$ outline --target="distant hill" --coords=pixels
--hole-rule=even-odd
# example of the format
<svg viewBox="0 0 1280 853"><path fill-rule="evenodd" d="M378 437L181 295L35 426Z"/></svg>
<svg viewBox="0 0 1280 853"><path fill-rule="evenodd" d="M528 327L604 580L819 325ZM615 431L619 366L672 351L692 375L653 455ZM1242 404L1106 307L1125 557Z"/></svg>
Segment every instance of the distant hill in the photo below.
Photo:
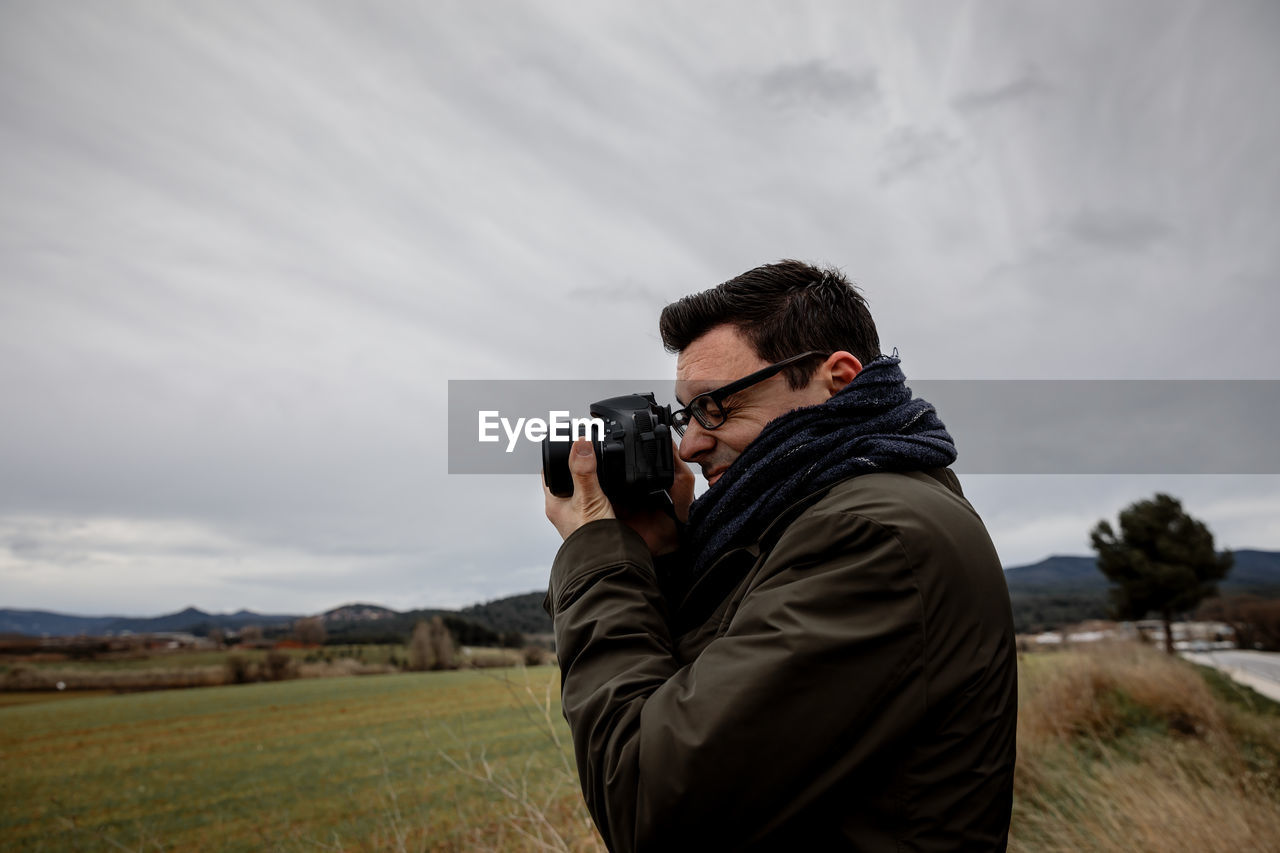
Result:
<svg viewBox="0 0 1280 853"><path fill-rule="evenodd" d="M127 630L136 633L179 632L206 633L214 628L237 631L249 625L255 625L266 628L290 625L300 617L296 615L278 614L261 614L243 609L232 614L212 614L190 607L177 613L151 618L120 619L108 626L108 630L117 633Z"/></svg>
<svg viewBox="0 0 1280 853"><path fill-rule="evenodd" d="M1280 552L1245 549L1234 551L1235 564L1228 577L1221 585L1223 592L1230 594L1249 592L1267 596L1280 596Z"/></svg>
<svg viewBox="0 0 1280 853"><path fill-rule="evenodd" d="M544 593L527 593L471 606L461 611L426 609L399 612L376 604L356 603L341 605L322 614L330 643L404 642L418 622L440 616L458 640L467 645L521 644L523 634L551 634L551 619L540 609ZM0 609L0 634L18 634L28 636L96 636L169 632L186 632L205 635L214 629L237 631L252 624L263 628L268 635L283 632L303 616L292 614L260 614L245 610L230 614L214 614L190 607L179 612L156 617L78 616L39 610Z"/></svg>
<svg viewBox="0 0 1280 853"><path fill-rule="evenodd" d="M1005 569L1005 576L1012 602L1016 629L1020 632L1039 630L1090 619L1107 617L1109 583L1099 570L1094 557L1078 556L1052 556L1037 563ZM1280 552L1251 549L1241 549L1234 552L1235 564L1227 578L1219 584L1220 594L1227 595L1249 593L1269 597L1280 596Z"/></svg>
<svg viewBox="0 0 1280 853"><path fill-rule="evenodd" d="M1060 591L1083 592L1108 589L1107 580L1098 569L1095 558L1084 556L1051 556L1037 563L1007 568L1004 572L1010 591L1045 593ZM1280 594L1280 552L1249 549L1241 549L1234 552L1234 565L1228 576L1219 586L1224 593L1257 592L1261 594Z"/></svg>
<svg viewBox="0 0 1280 853"><path fill-rule="evenodd" d="M109 625L121 619L117 616L91 617L62 614L40 610L2 609L0 613L0 634L19 634L29 636L56 636L97 635L103 634Z"/></svg>
<svg viewBox="0 0 1280 853"><path fill-rule="evenodd" d="M347 606L324 614L328 644L388 644L404 642L411 636L418 622L440 617L456 641L464 645L485 646L509 645L518 646L523 644L523 638L511 633L496 631L461 616L455 611L422 609L400 612L368 605L360 605L354 610Z"/></svg>
<svg viewBox="0 0 1280 853"><path fill-rule="evenodd" d="M1095 557L1055 555L1033 564L1007 568L1005 572L1005 578L1011 592L1018 590L1045 592L1064 590L1077 591L1097 589L1105 589L1107 585L1106 578L1098 571Z"/></svg>
<svg viewBox="0 0 1280 853"><path fill-rule="evenodd" d="M514 630L526 634L549 634L553 631L551 618L542 607L546 594L545 590L507 597L461 609L460 615L500 632Z"/></svg>
<svg viewBox="0 0 1280 853"><path fill-rule="evenodd" d="M183 611L158 617L80 616L37 610L0 609L0 633L12 633L30 636L99 636L131 633L186 632L204 634L213 629L238 630L248 625L267 627L291 624L299 617L291 615L259 614L245 610L232 614L211 614L190 606Z"/></svg>

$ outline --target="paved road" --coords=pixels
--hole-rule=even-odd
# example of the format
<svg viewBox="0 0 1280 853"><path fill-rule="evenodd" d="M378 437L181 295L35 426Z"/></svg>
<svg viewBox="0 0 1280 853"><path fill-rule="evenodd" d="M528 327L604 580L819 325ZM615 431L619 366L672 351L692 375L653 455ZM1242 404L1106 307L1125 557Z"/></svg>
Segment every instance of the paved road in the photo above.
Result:
<svg viewBox="0 0 1280 853"><path fill-rule="evenodd" d="M1247 684L1268 697L1280 701L1280 653L1252 651L1226 650L1220 651L1193 653L1185 653L1184 657L1197 663L1213 666L1230 674L1238 681Z"/></svg>

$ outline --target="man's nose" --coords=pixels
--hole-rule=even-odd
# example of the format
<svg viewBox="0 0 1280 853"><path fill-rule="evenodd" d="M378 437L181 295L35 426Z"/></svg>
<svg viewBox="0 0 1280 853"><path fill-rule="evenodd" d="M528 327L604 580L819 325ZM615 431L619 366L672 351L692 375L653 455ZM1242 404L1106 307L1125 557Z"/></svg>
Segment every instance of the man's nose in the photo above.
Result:
<svg viewBox="0 0 1280 853"><path fill-rule="evenodd" d="M695 463L699 457L715 446L715 440L709 431L705 430L696 419L692 419L686 428L679 445L679 457L687 463Z"/></svg>

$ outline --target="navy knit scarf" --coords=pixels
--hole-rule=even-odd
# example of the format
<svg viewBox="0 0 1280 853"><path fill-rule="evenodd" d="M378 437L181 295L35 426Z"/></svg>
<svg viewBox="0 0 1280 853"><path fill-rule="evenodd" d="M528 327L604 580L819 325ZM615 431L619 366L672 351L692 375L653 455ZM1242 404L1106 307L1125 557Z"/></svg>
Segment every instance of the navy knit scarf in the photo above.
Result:
<svg viewBox="0 0 1280 853"><path fill-rule="evenodd" d="M932 405L921 399L913 399L896 356L881 355L869 363L845 388L820 405L794 410L770 422L706 493L691 504L684 546L694 556L692 577L699 577L721 554L748 541L787 507L806 495L856 475L873 472L907 472L949 466L956 458L955 445Z"/></svg>

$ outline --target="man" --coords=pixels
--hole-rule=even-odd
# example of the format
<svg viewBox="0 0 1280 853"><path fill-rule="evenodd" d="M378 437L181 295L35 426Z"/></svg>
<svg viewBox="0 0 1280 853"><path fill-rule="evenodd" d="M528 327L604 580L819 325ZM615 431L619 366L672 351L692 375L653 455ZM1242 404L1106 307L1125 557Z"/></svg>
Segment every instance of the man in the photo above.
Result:
<svg viewBox="0 0 1280 853"><path fill-rule="evenodd" d="M584 796L611 850L1002 850L1006 845L1011 804L1016 714L1015 649L1007 587L991 540L949 469L955 447L930 404L911 396L895 358L881 355L876 329L861 295L837 272L783 260L667 306L659 323L666 348L678 354L675 423L683 429L673 498L686 529L658 514L621 514L600 491L591 445L579 441L570 457L575 493L565 500L546 493L546 514L565 539L553 566L547 603L554 620L566 718L571 726ZM693 502L692 473L684 463L700 464L710 488Z"/></svg>

